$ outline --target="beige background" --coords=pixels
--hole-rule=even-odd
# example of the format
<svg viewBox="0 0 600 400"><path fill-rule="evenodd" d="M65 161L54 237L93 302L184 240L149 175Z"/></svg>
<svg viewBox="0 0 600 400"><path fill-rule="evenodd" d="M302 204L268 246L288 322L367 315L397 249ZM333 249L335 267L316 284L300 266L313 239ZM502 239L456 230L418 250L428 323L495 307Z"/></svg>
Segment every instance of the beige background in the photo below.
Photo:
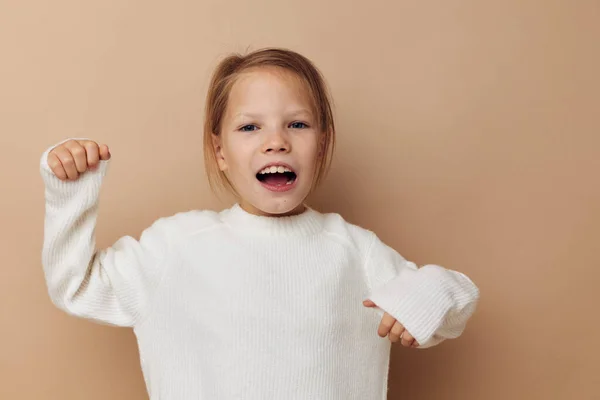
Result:
<svg viewBox="0 0 600 400"><path fill-rule="evenodd" d="M382 1L306 0L301 2L228 0L158 2L123 0L84 2L72 0L20 2L0 1L0 179L0 249L3 261L0 270L0 399L146 399L134 337L130 330L105 327L69 317L52 307L46 292L40 262L43 215L43 190L38 171L38 158L46 147L68 136L88 136L111 145L114 161L102 195L98 244L107 246L123 234L137 234L157 217L192 208L225 208L208 190L201 162L201 109L210 71L225 53L271 45L294 48L314 60L326 75L335 97L340 141L331 176L311 203L320 210L340 212L349 220L376 231L386 241L415 263L437 263L466 272L482 289L481 305L463 337L426 351L393 348L389 399L486 399L598 399L600 240L600 97L600 3L596 1Z"/></svg>

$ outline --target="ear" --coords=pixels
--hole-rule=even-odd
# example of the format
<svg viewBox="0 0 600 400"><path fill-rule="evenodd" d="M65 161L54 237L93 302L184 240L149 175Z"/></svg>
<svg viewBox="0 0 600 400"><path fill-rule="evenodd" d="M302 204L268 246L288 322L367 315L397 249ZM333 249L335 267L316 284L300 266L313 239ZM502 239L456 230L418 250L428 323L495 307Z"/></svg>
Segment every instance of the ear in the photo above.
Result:
<svg viewBox="0 0 600 400"><path fill-rule="evenodd" d="M212 139L213 147L218 165L220 170L223 171L227 170L227 164L224 157L222 149L222 143L221 136L213 133L212 135Z"/></svg>

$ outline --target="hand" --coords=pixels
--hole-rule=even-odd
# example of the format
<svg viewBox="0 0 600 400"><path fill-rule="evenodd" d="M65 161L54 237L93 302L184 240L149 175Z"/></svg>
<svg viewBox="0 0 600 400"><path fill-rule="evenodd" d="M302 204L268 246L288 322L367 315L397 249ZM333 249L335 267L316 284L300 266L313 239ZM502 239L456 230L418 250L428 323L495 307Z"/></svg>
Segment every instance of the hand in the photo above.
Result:
<svg viewBox="0 0 600 400"><path fill-rule="evenodd" d="M389 336L389 340L393 343L400 341L403 346L408 347L418 347L419 343L414 338L404 327L404 326L393 317L386 312L382 318L381 322L378 329L378 333L380 337ZM365 300L362 304L366 307L373 308L378 306L370 300Z"/></svg>
<svg viewBox="0 0 600 400"><path fill-rule="evenodd" d="M107 145L98 145L96 142L87 140L68 140L50 151L47 160L49 166L55 175L61 180L76 180L83 173L87 170L93 170L97 168L100 160L109 160L111 156Z"/></svg>

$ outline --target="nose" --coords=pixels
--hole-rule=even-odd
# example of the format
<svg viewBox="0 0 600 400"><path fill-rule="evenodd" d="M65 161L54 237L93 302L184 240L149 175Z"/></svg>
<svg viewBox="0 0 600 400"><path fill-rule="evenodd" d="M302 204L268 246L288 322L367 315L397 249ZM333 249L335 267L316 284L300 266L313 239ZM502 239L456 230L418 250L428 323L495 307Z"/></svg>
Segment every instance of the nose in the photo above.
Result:
<svg viewBox="0 0 600 400"><path fill-rule="evenodd" d="M291 150L291 146L286 136L281 130L275 130L266 136L265 142L263 146L263 153L286 153Z"/></svg>

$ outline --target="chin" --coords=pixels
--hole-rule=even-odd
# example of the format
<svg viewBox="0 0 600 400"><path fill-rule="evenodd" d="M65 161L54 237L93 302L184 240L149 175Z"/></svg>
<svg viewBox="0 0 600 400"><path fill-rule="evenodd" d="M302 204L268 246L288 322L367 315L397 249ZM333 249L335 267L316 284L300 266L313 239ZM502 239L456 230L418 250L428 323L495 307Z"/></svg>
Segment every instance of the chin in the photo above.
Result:
<svg viewBox="0 0 600 400"><path fill-rule="evenodd" d="M282 200L277 199L274 201L270 201L267 203L272 203L268 206L269 210L265 210L268 214L284 216L285 215L291 215L301 213L304 209L304 203L303 199L280 199Z"/></svg>
<svg viewBox="0 0 600 400"><path fill-rule="evenodd" d="M282 198L262 199L251 203L251 206L248 202L243 208L250 212L261 215L272 216L282 216L298 214L304 211L304 198L293 198L286 197Z"/></svg>

